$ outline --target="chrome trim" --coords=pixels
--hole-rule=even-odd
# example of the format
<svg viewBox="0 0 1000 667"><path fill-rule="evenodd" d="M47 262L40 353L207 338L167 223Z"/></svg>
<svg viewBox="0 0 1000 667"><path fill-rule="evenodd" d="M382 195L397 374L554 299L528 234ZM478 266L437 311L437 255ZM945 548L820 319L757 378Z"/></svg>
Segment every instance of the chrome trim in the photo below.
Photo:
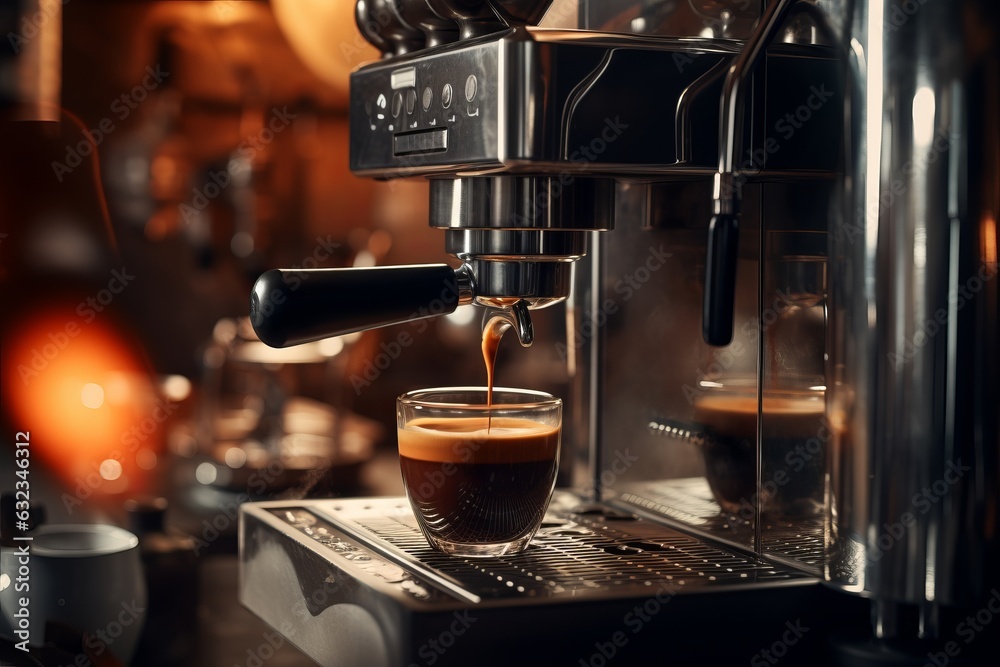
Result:
<svg viewBox="0 0 1000 667"><path fill-rule="evenodd" d="M470 266L464 264L455 270L455 275L456 285L458 292L458 301L459 305L467 305L473 303L475 295L475 276Z"/></svg>
<svg viewBox="0 0 1000 667"><path fill-rule="evenodd" d="M461 259L471 258L484 259L528 260L535 259L542 261L573 261L587 253L587 238L583 233L571 231L524 230L450 229L445 232L445 248L447 252Z"/></svg>
<svg viewBox="0 0 1000 667"><path fill-rule="evenodd" d="M984 3L969 1L913 3L916 11L901 13L897 2L871 0L856 3L844 16L836 17L850 51L851 99L843 206L831 225L830 351L827 414L835 429L831 452L826 524L828 556L825 577L832 585L876 600L875 635L883 638L908 632L895 624L898 604L918 606L921 622L908 633L936 637L939 606L979 606L985 593L1000 583L996 563L1000 554L1000 371L998 355L997 221L999 217L1000 141L998 134L1000 71L995 43L977 50L969 34L988 22L974 18Z"/></svg>
<svg viewBox="0 0 1000 667"><path fill-rule="evenodd" d="M497 333L501 335L512 327L522 347L530 347L533 342L533 327L529 309L529 302L520 298L509 306L500 308L489 305L484 313L482 328L484 332L491 327L492 323L497 320L503 321Z"/></svg>
<svg viewBox="0 0 1000 667"><path fill-rule="evenodd" d="M609 179L547 176L492 176L473 178L431 179L430 184L430 227L449 229L557 229L562 230L607 229L612 228L613 181Z"/></svg>
<svg viewBox="0 0 1000 667"><path fill-rule="evenodd" d="M750 38L727 72L721 103L720 119L718 176L715 197L717 213L736 213L739 209L739 182L736 176L738 155L743 146L744 87L768 45L774 41L787 11L796 0L773 0L766 8Z"/></svg>

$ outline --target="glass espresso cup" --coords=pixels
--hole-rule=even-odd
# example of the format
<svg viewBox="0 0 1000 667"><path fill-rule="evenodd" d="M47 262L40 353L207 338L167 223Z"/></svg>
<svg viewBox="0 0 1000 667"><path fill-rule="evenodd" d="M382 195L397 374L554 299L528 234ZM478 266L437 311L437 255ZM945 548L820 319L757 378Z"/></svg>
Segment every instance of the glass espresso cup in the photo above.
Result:
<svg viewBox="0 0 1000 667"><path fill-rule="evenodd" d="M456 387L415 390L397 398L397 430L402 479L420 529L432 546L448 554L467 557L484 557L518 553L525 549L541 523L552 494L556 478L561 430L561 400L541 391L494 387L492 407L488 407L486 387Z"/></svg>

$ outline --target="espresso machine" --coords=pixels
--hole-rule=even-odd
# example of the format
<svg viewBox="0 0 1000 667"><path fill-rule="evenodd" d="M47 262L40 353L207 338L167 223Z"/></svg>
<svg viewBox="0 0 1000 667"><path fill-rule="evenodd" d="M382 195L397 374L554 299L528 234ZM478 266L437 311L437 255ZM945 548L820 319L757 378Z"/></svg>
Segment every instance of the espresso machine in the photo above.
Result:
<svg viewBox="0 0 1000 667"><path fill-rule="evenodd" d="M997 224L1000 207L1000 19L986 0L687 0L557 1L357 0L357 28L383 55L351 75L351 169L370 178L428 178L431 223L459 264L324 270L265 272L251 294L251 320L262 341L280 347L445 313L470 302L508 320L522 345L554 345L567 368L560 486L532 546L520 556L468 561L434 552L420 534L405 498L276 501L242 506L240 601L321 665L543 664L596 665L654 660L686 664L870 664L986 664L997 648L1000 575L1000 409ZM550 342L534 338L531 315L541 308L565 309L565 336Z"/></svg>

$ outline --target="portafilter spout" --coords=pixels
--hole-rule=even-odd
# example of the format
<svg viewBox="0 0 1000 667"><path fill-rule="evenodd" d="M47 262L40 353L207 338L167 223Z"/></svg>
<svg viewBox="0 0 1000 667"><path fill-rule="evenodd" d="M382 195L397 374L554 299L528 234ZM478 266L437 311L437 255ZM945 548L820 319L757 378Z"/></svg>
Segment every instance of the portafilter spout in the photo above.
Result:
<svg viewBox="0 0 1000 667"><path fill-rule="evenodd" d="M522 298L502 307L488 306L483 318L483 331L496 327L497 334L501 335L507 330L513 328L522 347L530 347L533 342L533 327L529 310L529 303Z"/></svg>

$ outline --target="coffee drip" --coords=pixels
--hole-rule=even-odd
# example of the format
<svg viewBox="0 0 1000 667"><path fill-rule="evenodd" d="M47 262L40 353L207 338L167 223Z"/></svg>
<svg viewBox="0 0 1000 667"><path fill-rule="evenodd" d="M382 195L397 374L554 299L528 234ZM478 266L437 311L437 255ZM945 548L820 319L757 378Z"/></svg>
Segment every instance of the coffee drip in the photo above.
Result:
<svg viewBox="0 0 1000 667"><path fill-rule="evenodd" d="M487 434L492 426L492 411L493 391L495 375L495 362L498 349L504 333L513 326L517 332L519 342L524 347L529 347L533 339L533 332L526 302L519 299L508 308L489 308L485 314L483 321L482 350L487 376Z"/></svg>
<svg viewBox="0 0 1000 667"><path fill-rule="evenodd" d="M492 425L492 404L496 355L504 332L510 325L497 317L486 322L483 329L482 340L482 351L486 369L487 379L487 405L488 409L487 431L488 433Z"/></svg>

